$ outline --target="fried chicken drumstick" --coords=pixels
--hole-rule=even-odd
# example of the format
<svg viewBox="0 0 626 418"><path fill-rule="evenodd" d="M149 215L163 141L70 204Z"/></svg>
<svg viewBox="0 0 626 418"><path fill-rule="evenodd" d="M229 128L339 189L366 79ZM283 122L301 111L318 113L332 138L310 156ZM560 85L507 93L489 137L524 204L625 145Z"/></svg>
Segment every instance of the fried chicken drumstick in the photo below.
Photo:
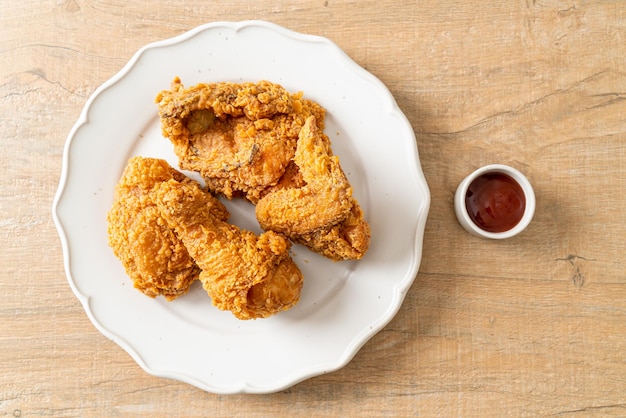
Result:
<svg viewBox="0 0 626 418"><path fill-rule="evenodd" d="M150 297L163 296L170 301L187 292L192 282L198 278L200 270L183 244L164 220L155 203L154 189L162 182L174 179L185 185L192 181L168 165L166 161L158 159L135 157L130 159L115 189L113 205L107 216L108 224L108 240L113 252L121 261L136 288ZM206 208L215 218L225 221L230 215L222 203L210 195L206 195Z"/></svg>
<svg viewBox="0 0 626 418"><path fill-rule="evenodd" d="M267 317L291 307L298 301L303 282L303 277L298 267L289 256L290 242L279 234L271 231L258 235L222 221L212 215L208 209L208 195L202 191L196 183L182 183L173 179L159 184L156 201L158 208L170 227L172 227L202 271L199 277L215 306L223 310L230 310L238 319L250 319Z"/></svg>

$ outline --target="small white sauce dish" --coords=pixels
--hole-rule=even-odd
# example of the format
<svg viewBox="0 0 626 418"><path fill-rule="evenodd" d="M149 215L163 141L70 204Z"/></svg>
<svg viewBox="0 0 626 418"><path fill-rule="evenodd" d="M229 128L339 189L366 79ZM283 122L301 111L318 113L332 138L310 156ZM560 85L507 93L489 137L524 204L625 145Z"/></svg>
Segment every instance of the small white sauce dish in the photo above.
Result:
<svg viewBox="0 0 626 418"><path fill-rule="evenodd" d="M533 188L531 184L528 180L521 172L514 168L506 165L498 164L492 164L480 168L474 171L461 181L456 191L454 199L454 204L456 216L460 224L470 233L481 238L496 239L504 239L513 237L523 231L530 223L534 215L536 204L536 200ZM476 224L470 217L466 203L466 196L469 188L473 181L482 176L493 173L496 174L503 174L511 178L519 184L525 196L525 208L522 216L518 223L511 228L503 232L490 232L483 229Z"/></svg>

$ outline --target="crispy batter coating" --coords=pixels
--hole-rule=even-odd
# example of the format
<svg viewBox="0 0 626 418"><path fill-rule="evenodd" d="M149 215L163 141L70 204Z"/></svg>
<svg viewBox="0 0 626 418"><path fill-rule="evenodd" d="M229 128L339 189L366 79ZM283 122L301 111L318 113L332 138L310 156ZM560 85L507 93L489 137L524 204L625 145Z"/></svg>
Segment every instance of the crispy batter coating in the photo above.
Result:
<svg viewBox="0 0 626 418"><path fill-rule="evenodd" d="M184 184L193 182L181 173L173 169L164 160L148 158L135 157L130 159L115 189L114 202L108 214L108 240L113 252L121 261L136 288L150 297L163 296L170 301L187 292L191 283L198 277L200 271L182 243L164 220L155 204L154 190L162 182L173 179ZM206 200L207 208L213 215L222 220L228 219L229 213L220 201L207 194Z"/></svg>
<svg viewBox="0 0 626 418"><path fill-rule="evenodd" d="M325 110L312 101L303 99L301 93L291 94L279 85L266 81L236 84L227 82L195 85L189 88L184 87L179 78L175 78L170 89L159 93L156 98L164 136L172 142L181 168L199 172L204 178L212 191L223 194L229 198L240 194L255 203L265 189L276 184L284 174L287 166L294 156L298 134L308 116L314 115L322 130Z"/></svg>
<svg viewBox="0 0 626 418"><path fill-rule="evenodd" d="M291 239L296 242L306 246L313 251L321 254L335 261L348 260L357 260L362 258L368 249L370 242L370 226L364 219L364 215L357 201L353 198L353 205L347 217L341 222L335 225L324 227L310 233L292 236Z"/></svg>
<svg viewBox="0 0 626 418"><path fill-rule="evenodd" d="M334 260L353 259L360 259L368 249L370 238L370 228L357 201L352 196L352 189L340 165L338 157L333 155L328 137L318 128L315 117L310 116L300 132L297 147L293 161L298 170L298 176L293 174L293 180L283 180L284 186L278 187L264 195L257 203L256 208L257 219L263 229L281 232L294 241L302 244Z"/></svg>
<svg viewBox="0 0 626 418"><path fill-rule="evenodd" d="M304 277L289 255L290 242L279 234L271 231L258 235L222 221L211 215L207 207L207 195L196 184L179 182L173 179L159 184L156 201L158 207L169 226L173 228L201 269L200 278L214 305L223 310L230 310L238 319L250 319L267 317L292 307L299 299Z"/></svg>
<svg viewBox="0 0 626 418"><path fill-rule="evenodd" d="M303 187L284 187L267 194L256 203L256 216L262 228L266 230L272 230L290 235L298 235L312 232L326 226L336 224L346 218L352 206L352 189L340 166L338 157L333 155L330 146L330 141L317 127L314 117L309 117L299 134L299 139L293 161L298 168L304 183Z"/></svg>

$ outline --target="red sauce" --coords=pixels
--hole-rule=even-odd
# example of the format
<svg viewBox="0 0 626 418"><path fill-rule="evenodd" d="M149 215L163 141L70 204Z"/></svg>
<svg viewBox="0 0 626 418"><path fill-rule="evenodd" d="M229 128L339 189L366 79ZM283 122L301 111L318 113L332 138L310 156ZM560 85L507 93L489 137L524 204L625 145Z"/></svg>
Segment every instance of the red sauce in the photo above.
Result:
<svg viewBox="0 0 626 418"><path fill-rule="evenodd" d="M519 223L523 216L525 208L525 195L520 185L510 176L500 173L487 173L478 177L469 185L465 199L465 203L470 219L480 228L489 232L503 232L509 230Z"/></svg>

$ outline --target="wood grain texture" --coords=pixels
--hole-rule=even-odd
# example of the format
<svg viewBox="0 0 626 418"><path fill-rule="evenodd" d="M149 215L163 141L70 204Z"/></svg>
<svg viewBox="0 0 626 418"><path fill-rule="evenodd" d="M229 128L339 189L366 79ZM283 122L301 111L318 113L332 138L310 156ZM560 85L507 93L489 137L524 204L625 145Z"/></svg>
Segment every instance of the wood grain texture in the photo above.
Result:
<svg viewBox="0 0 626 418"><path fill-rule="evenodd" d="M513 2L363 1L192 1L7 1L0 16L0 166L0 246L3 252L0 274L0 416L186 416L324 416L557 416L561 417L626 416L626 221L626 5L619 1L575 1L522 0ZM421 269L397 316L341 370L308 380L277 394L219 396L179 382L149 376L122 349L95 330L65 280L61 249L50 211L59 178L64 141L91 92L122 68L135 51L147 43L174 36L208 21L265 19L297 31L328 37L389 87L416 132L422 166L432 194ZM538 200L535 218L524 234L501 243L481 240L466 234L455 220L452 202L457 183L474 168L495 161L522 169L534 185Z"/></svg>

